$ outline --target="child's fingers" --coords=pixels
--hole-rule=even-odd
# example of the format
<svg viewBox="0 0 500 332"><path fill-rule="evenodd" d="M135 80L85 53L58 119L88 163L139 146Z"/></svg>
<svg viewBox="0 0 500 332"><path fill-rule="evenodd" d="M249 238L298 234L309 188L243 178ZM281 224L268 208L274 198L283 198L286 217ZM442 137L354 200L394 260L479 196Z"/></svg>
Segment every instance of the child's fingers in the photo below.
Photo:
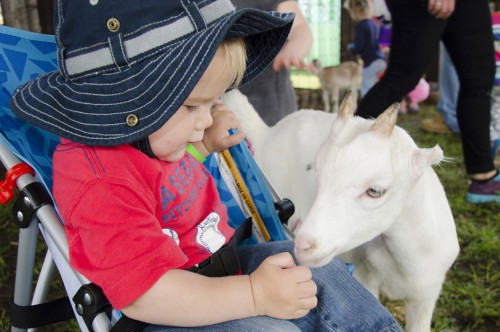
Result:
<svg viewBox="0 0 500 332"><path fill-rule="evenodd" d="M296 319L301 318L307 315L310 311L311 310L297 310L293 318L292 316L291 319Z"/></svg>
<svg viewBox="0 0 500 332"><path fill-rule="evenodd" d="M246 136L246 134L242 132L238 131L240 132L231 135L225 136L223 139L223 145L227 147L231 147L236 145L240 143Z"/></svg>
<svg viewBox="0 0 500 332"><path fill-rule="evenodd" d="M310 310L316 307L318 302L318 300L316 296L315 295L301 299L299 303L300 309L306 310Z"/></svg>
<svg viewBox="0 0 500 332"><path fill-rule="evenodd" d="M297 266L293 268L293 271L295 279L299 282L305 282L311 280L312 280L312 273L311 269L305 266Z"/></svg>
<svg viewBox="0 0 500 332"><path fill-rule="evenodd" d="M318 302L317 298L315 295L314 297L310 297L305 299L300 300L294 313L292 319L295 319L300 318L305 316L313 309L317 306Z"/></svg>
<svg viewBox="0 0 500 332"><path fill-rule="evenodd" d="M222 111L229 111L228 107L220 100L216 100L218 101L215 101L212 107L211 112L213 115L215 112Z"/></svg>
<svg viewBox="0 0 500 332"><path fill-rule="evenodd" d="M274 265L276 265L282 268L290 268L296 266L296 265L290 253L286 252L282 252L272 256L270 256L266 259L267 263Z"/></svg>
<svg viewBox="0 0 500 332"><path fill-rule="evenodd" d="M317 287L316 283L312 280L309 280L305 282L300 282L297 287L297 296L301 299L305 299L313 297L315 297L317 293Z"/></svg>

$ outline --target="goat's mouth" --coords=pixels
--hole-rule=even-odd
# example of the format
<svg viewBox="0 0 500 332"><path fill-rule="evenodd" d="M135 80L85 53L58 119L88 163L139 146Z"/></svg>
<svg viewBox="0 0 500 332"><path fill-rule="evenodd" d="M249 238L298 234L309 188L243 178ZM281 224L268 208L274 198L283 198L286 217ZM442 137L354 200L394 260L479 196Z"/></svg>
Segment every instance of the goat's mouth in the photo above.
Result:
<svg viewBox="0 0 500 332"><path fill-rule="evenodd" d="M317 252L317 250L299 250L295 249L295 255L300 264L303 265L314 268L315 267L319 267L323 266L327 264L335 258L338 254L337 250L333 250L329 252L322 254Z"/></svg>

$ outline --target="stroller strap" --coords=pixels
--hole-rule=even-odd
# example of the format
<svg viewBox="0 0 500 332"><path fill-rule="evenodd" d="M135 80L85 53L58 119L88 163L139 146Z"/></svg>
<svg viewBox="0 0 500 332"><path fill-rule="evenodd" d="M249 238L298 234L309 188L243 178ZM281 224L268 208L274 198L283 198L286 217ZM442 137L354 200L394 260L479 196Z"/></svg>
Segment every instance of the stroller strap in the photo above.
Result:
<svg viewBox="0 0 500 332"><path fill-rule="evenodd" d="M252 218L248 218L236 229L235 233L228 243L223 246L211 256L200 263L186 270L210 277L217 277L241 274L241 270L236 251L236 247L244 240L252 235Z"/></svg>
<svg viewBox="0 0 500 332"><path fill-rule="evenodd" d="M21 329L35 328L56 323L75 318L71 303L68 297L64 297L59 299L44 303L35 305L22 306L15 304L12 300L9 304L10 320L11 326Z"/></svg>

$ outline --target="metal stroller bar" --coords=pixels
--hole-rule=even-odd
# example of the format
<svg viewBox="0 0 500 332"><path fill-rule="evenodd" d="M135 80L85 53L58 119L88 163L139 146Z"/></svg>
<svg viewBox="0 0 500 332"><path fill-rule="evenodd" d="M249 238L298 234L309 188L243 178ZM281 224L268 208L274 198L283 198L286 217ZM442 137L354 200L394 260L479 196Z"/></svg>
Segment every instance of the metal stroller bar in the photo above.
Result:
<svg viewBox="0 0 500 332"><path fill-rule="evenodd" d="M54 209L53 205L44 205L37 210L33 220L29 224L27 228L20 228L16 276L14 290L14 304L22 306L28 306L32 304L32 300L38 302L43 301L45 290L35 291L36 296L31 296L36 247L38 231L38 227L44 228L45 232L44 236L49 236L52 241L60 251L64 258L68 261L68 246L63 225ZM21 160L2 144L0 144L0 160L7 170L23 161ZM105 313L101 313L93 320L92 325L93 331L100 332L105 332L111 330L111 322ZM20 176L16 181L16 186L21 189L37 180L30 174L25 174ZM75 274L82 285L91 283L90 281L75 270ZM26 329L12 327L10 331L15 332L28 331ZM41 278L46 278L50 271L45 271Z"/></svg>

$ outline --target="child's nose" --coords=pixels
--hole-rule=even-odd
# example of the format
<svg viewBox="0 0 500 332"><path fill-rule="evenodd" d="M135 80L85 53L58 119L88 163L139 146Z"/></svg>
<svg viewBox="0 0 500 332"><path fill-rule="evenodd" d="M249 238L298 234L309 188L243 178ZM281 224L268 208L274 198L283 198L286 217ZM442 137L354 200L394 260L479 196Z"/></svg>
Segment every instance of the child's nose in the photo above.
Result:
<svg viewBox="0 0 500 332"><path fill-rule="evenodd" d="M198 123L198 130L204 130L210 127L213 123L213 119L211 113L211 108L209 107L203 107L203 109L201 111L200 117Z"/></svg>

